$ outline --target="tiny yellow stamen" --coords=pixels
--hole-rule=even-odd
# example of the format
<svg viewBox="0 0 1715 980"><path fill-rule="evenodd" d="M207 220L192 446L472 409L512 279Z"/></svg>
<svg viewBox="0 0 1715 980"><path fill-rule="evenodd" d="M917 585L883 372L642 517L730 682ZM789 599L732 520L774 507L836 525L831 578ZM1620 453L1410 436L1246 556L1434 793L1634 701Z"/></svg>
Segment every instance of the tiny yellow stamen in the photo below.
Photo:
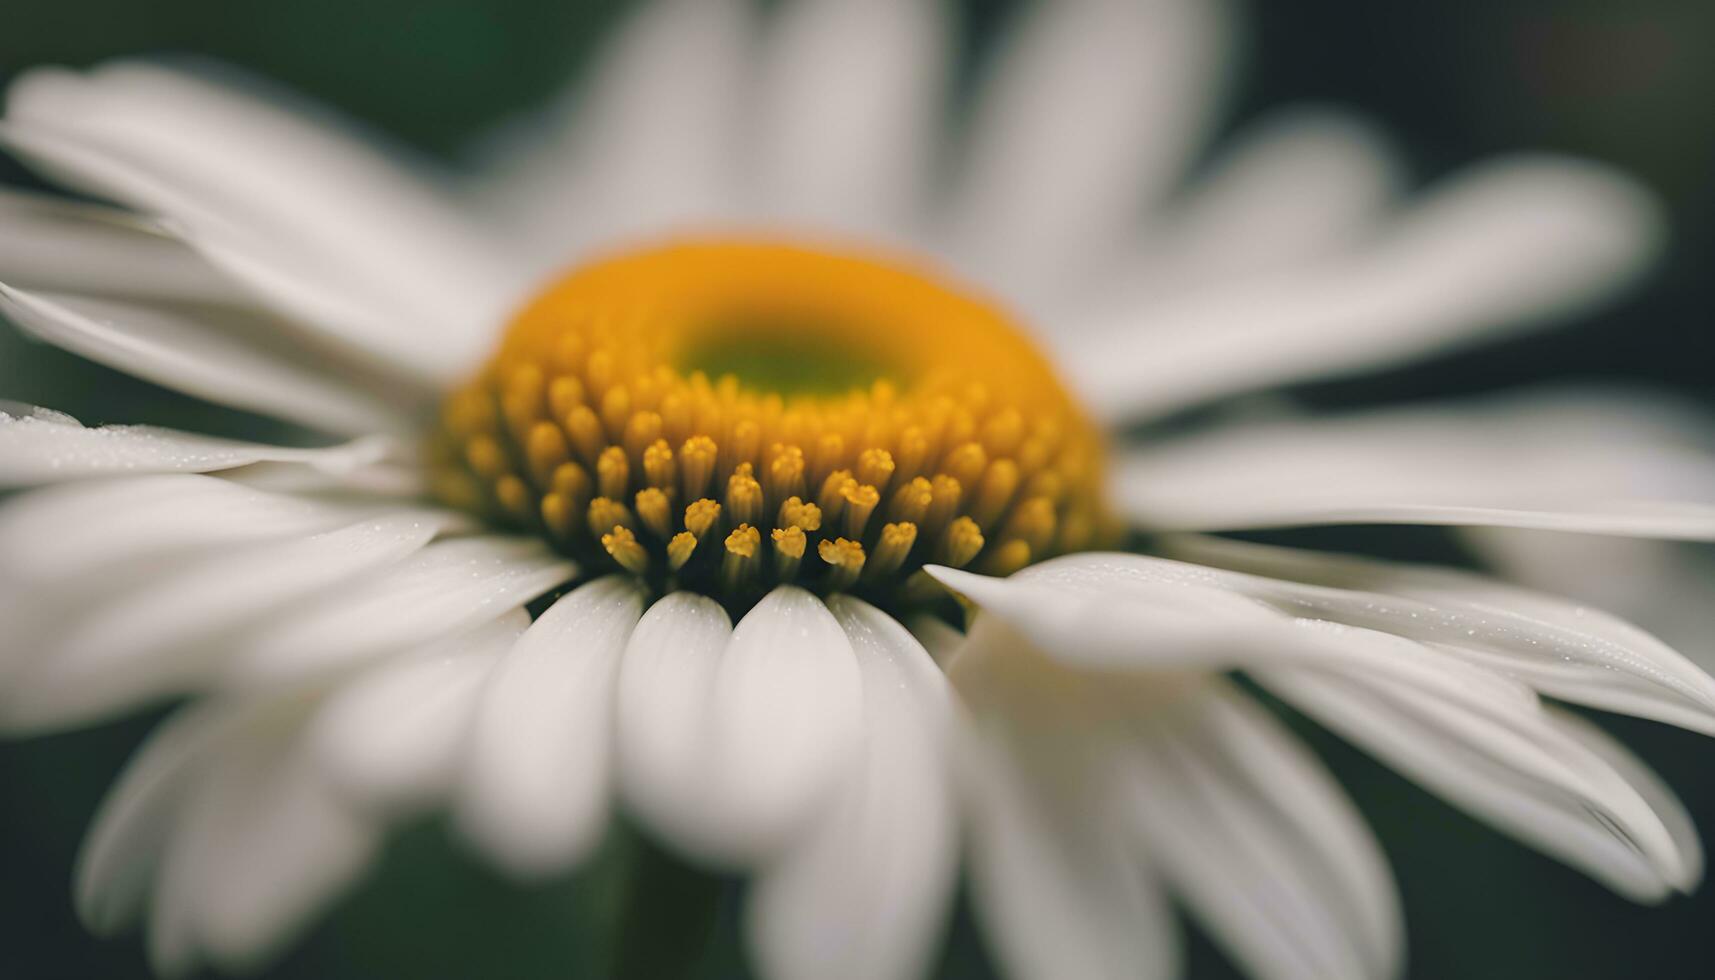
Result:
<svg viewBox="0 0 1715 980"><path fill-rule="evenodd" d="M865 563L865 554L861 545L846 538L823 540L818 546L818 554L829 567L826 585L831 590L844 590L856 583Z"/></svg>
<svg viewBox="0 0 1715 980"><path fill-rule="evenodd" d="M783 527L797 527L807 532L814 532L820 529L822 522L821 509L812 503L806 503L796 496L787 498L782 504L778 516L778 524Z"/></svg>
<svg viewBox="0 0 1715 980"><path fill-rule="evenodd" d="M616 526L613 531L600 537L602 546L622 567L636 574L642 574L648 569L648 555L644 548L638 543L633 532L623 526Z"/></svg>
<svg viewBox="0 0 1715 980"><path fill-rule="evenodd" d="M795 526L774 529L771 536L776 556L776 577L782 581L791 581L796 575L807 546L807 536L802 528Z"/></svg>
<svg viewBox="0 0 1715 980"><path fill-rule="evenodd" d="M687 507L684 520L687 530L700 539L709 533L719 522L721 511L720 503L704 498L694 502Z"/></svg>
<svg viewBox="0 0 1715 980"><path fill-rule="evenodd" d="M645 527L659 538L666 539L672 535L672 514L669 500L666 494L658 488L650 487L636 493L634 502L637 515Z"/></svg>

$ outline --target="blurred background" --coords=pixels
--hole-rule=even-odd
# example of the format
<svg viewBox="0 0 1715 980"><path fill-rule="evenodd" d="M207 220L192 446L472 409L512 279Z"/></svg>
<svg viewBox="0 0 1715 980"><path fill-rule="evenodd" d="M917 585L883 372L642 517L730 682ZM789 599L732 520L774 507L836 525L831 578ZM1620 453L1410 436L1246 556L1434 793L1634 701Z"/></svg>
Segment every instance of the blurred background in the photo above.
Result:
<svg viewBox="0 0 1715 980"><path fill-rule="evenodd" d="M1619 381L1664 386L1715 407L1715 5L1705 0L1447 0L1411 4L1352 0L1255 1L1250 56L1226 125L1232 129L1272 106L1309 100L1341 103L1384 122L1422 181L1494 152L1550 148L1617 163L1651 185L1668 204L1675 239L1666 263L1627 300L1558 330L1376 376L1299 388L1293 395L1322 408L1506 388L1539 380ZM188 52L226 59L340 107L420 150L454 159L488 126L551 95L573 78L628 5L627 0L294 0L6 0L0 31L0 84L37 63L84 65L123 53ZM620 830L599 862L576 878L524 890L493 877L448 845L443 828L429 824L400 836L377 873L269 975L276 977L411 977L746 976L732 901L739 885L660 865L644 911L620 868L647 847ZM1655 910L1633 907L1580 876L1499 837L1301 722L1377 830L1393 862L1407 909L1413 978L1707 978L1715 887ZM72 917L68 886L76 845L103 791L154 719L146 717L69 735L0 744L0 978L147 977L141 942L91 940ZM0 323L0 397L51 404L93 421L145 421L207 429L202 407L80 361L29 345ZM1715 742L1646 722L1600 720L1655 766L1684 798L1706 831L1715 827ZM974 65L1024 0L959 1L967 62ZM944 950L941 976L993 976L963 909ZM1391 532L1380 543L1407 556L1459 557L1435 531ZM717 922L676 922L675 896L724 895ZM1191 977L1235 976L1220 954L1192 934ZM29 183L25 173L0 157L0 181ZM1341 545L1358 532L1349 530L1315 543Z"/></svg>

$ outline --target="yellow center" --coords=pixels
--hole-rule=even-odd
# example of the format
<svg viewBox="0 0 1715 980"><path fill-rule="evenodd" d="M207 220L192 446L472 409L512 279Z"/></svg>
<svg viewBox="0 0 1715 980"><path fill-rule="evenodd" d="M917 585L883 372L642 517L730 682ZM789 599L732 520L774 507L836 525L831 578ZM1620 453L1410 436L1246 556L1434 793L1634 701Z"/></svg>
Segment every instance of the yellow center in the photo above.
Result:
<svg viewBox="0 0 1715 980"><path fill-rule="evenodd" d="M541 535L592 574L621 568L652 580L660 588L691 588L744 608L776 583L796 583L824 591L856 590L888 605L930 598L937 592L920 567L933 562L1003 575L1050 555L1092 547L1115 534L1102 499L1102 439L1030 342L996 309L918 271L884 260L753 240L680 243L612 258L575 270L527 306L510 325L498 351L477 377L448 397L431 451L432 486L445 502Z"/></svg>

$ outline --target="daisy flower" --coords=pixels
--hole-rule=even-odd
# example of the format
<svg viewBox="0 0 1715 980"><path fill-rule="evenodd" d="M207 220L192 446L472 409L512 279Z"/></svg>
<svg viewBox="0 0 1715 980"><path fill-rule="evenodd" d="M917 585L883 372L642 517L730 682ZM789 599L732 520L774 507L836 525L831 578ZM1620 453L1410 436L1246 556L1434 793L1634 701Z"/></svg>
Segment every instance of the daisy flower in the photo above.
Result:
<svg viewBox="0 0 1715 980"><path fill-rule="evenodd" d="M0 310L34 337L211 403L295 426L306 449L128 425L90 427L50 410L14 405L0 423L0 479L21 492L0 511L6 623L0 722L14 732L60 729L177 696L191 698L143 748L99 813L77 870L79 912L103 934L147 918L150 953L163 973L257 965L361 871L390 822L442 805L481 851L518 876L554 875L589 855L615 802L692 857L756 871L747 920L764 975L910 977L925 969L952 884L962 819L978 910L1008 972L1024 977L1172 975L1177 947L1167 899L1181 900L1258 977L1387 976L1401 957L1396 898L1377 844L1332 782L1241 683L1268 690L1470 811L1641 901L1692 887L1702 858L1681 808L1626 751L1542 696L1715 731L1715 682L1645 633L1583 607L1468 574L1239 544L1190 532L1344 522L1421 522L1708 539L1715 474L1671 407L1571 395L1329 420L1277 420L1114 447L1105 432L1235 393L1372 366L1540 322L1623 287L1653 254L1659 232L1648 196L1601 167L1549 157L1486 163L1406 202L1391 157L1367 126L1326 110L1297 110L1239 138L1203 179L1168 196L1210 126L1233 26L1218 4L1079 0L1032 9L988 69L962 137L943 143L948 24L925 3L800 0L761 21L745 2L661 0L635 16L571 108L510 128L482 185L457 188L393 159L325 113L237 79L143 63L27 74L11 88L0 143L51 179L120 208L6 191L0 202Z"/></svg>

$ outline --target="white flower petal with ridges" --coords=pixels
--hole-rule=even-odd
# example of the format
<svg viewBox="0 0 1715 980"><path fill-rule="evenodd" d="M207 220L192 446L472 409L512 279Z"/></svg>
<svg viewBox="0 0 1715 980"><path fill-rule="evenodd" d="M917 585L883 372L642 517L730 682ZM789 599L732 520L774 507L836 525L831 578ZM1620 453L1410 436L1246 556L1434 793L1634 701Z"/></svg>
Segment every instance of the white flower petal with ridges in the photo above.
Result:
<svg viewBox="0 0 1715 980"><path fill-rule="evenodd" d="M997 720L992 727L966 733L956 760L969 800L970 872L976 908L985 932L1012 974L1024 980L1076 977L1094 980L1166 980L1179 973L1179 936L1160 886L1123 828L1117 789L1109 786L1111 774L1094 770L1099 761L1072 742L1095 733L1063 732L1060 738L1005 731Z"/></svg>
<svg viewBox="0 0 1715 980"><path fill-rule="evenodd" d="M610 576L585 585L562 598L536 620L501 661L479 702L456 813L462 830L495 861L515 875L535 877L564 871L583 858L599 839L608 814L612 714L618 665L628 640L643 611L643 587L628 576Z"/></svg>
<svg viewBox="0 0 1715 980"><path fill-rule="evenodd" d="M715 677L710 712L710 800L706 806L731 834L724 850L735 859L764 856L804 828L806 821L828 806L856 760L862 737L862 681L849 639L820 598L794 585L777 587L742 618L734 630Z"/></svg>
<svg viewBox="0 0 1715 980"><path fill-rule="evenodd" d="M1511 676L1557 698L1715 734L1715 681L1678 653L1638 628L1590 608L1467 573L1198 538L1173 538L1162 542L1168 553L1233 572L1157 559L1139 559L1156 575L1219 581L1226 587L1269 602L1292 613L1390 632L1429 644Z"/></svg>
<svg viewBox="0 0 1715 980"><path fill-rule="evenodd" d="M1261 980L1327 980L1397 975L1402 954L1403 926L1391 875L1367 826L1321 767L1283 726L1224 686L1181 706L1154 724L1142 715L1138 724L1147 730L1134 754L1130 803L1165 877L1251 974Z"/></svg>
<svg viewBox="0 0 1715 980"><path fill-rule="evenodd" d="M754 947L765 976L906 980L923 974L945 915L956 863L954 808L946 757L950 703L945 679L926 652L897 621L862 601L838 595L828 605L850 639L863 679L865 746L829 816L799 846L766 871L752 893L749 915Z"/></svg>
<svg viewBox="0 0 1715 980"><path fill-rule="evenodd" d="M720 604L705 596L680 590L653 602L631 635L619 672L616 714L616 763L622 797L644 822L679 847L698 854L719 853L723 833L705 830L719 815L710 813L703 803L709 794L708 735L714 680L733 631L729 617Z"/></svg>

